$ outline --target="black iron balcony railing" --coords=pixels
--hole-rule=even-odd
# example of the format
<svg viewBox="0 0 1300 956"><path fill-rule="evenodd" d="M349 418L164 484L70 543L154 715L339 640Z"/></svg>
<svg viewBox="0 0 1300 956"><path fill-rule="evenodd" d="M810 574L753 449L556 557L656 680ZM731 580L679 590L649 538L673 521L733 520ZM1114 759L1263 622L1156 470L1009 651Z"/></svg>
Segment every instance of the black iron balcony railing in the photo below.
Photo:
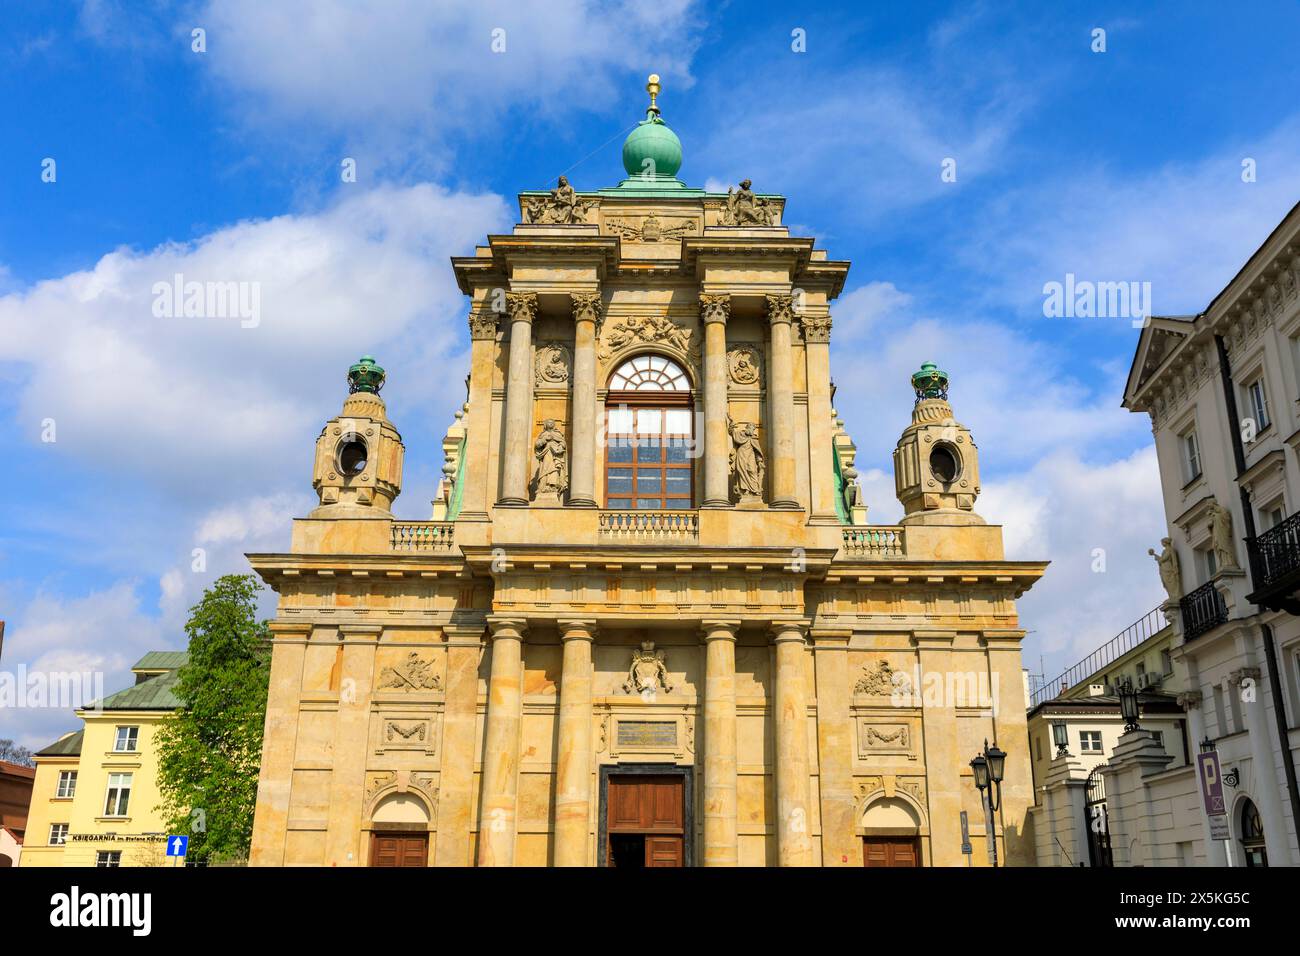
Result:
<svg viewBox="0 0 1300 956"><path fill-rule="evenodd" d="M1180 603L1184 641L1190 641L1211 630L1228 619L1228 613L1223 597L1210 581L1183 596Z"/></svg>
<svg viewBox="0 0 1300 956"><path fill-rule="evenodd" d="M1300 513L1292 515L1270 529L1247 541L1252 567L1255 588L1261 592L1271 588L1300 571Z"/></svg>

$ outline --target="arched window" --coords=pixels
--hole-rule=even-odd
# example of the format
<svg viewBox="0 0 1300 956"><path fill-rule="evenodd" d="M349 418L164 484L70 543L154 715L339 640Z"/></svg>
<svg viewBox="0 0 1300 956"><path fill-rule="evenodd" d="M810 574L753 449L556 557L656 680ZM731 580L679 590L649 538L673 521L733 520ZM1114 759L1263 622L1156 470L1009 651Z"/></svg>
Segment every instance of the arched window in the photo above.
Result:
<svg viewBox="0 0 1300 956"><path fill-rule="evenodd" d="M1241 840L1247 866L1262 867L1267 866L1267 857L1262 819L1256 806L1251 799L1244 799L1240 812Z"/></svg>
<svg viewBox="0 0 1300 956"><path fill-rule="evenodd" d="M651 510L690 509L693 505L694 420L689 379L679 365L664 357L650 354L633 357L621 365L610 378L606 406L605 508L616 510Z"/></svg>
<svg viewBox="0 0 1300 956"><path fill-rule="evenodd" d="M689 392L690 386L685 372L671 360L655 355L643 355L631 359L622 364L610 379L609 387L610 391L664 391Z"/></svg>

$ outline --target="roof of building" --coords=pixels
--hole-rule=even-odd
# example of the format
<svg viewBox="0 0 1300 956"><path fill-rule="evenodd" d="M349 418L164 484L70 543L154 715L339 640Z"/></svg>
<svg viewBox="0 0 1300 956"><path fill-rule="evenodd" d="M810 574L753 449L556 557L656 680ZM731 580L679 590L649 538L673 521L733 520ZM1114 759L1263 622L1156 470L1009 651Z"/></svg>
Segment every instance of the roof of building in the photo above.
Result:
<svg viewBox="0 0 1300 956"><path fill-rule="evenodd" d="M1060 697L1041 702L1028 712L1027 719L1031 719L1037 715L1062 715L1070 713L1120 714L1119 697L1114 695L1098 695L1089 697L1068 698ZM1139 715L1182 714L1184 710L1173 696L1161 693L1139 692L1137 696L1139 705Z"/></svg>
<svg viewBox="0 0 1300 956"><path fill-rule="evenodd" d="M64 735L54 743L36 753L36 756L80 756L82 744L84 736L84 730L78 730Z"/></svg>
<svg viewBox="0 0 1300 956"><path fill-rule="evenodd" d="M0 761L0 772L20 776L34 777L36 768L8 761Z"/></svg>
<svg viewBox="0 0 1300 956"><path fill-rule="evenodd" d="M108 696L98 703L90 705L87 709L110 710L174 710L184 706L183 701L175 694L175 688L178 682L178 670L172 669Z"/></svg>
<svg viewBox="0 0 1300 956"><path fill-rule="evenodd" d="M21 846L24 842L24 834L6 825L0 828L7 832L16 843Z"/></svg>
<svg viewBox="0 0 1300 956"><path fill-rule="evenodd" d="M184 651L151 651L144 655L131 669L136 671L143 670L177 670L188 662L188 653Z"/></svg>

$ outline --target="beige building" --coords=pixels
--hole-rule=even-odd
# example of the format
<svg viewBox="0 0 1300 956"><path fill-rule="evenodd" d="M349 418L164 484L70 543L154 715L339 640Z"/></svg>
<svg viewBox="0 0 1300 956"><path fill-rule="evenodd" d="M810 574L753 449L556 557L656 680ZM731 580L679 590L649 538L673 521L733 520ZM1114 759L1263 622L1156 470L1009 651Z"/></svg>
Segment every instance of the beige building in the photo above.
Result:
<svg viewBox="0 0 1300 956"><path fill-rule="evenodd" d="M164 866L178 862L166 857L166 825L159 808L157 728L183 705L175 693L178 671L188 658L184 651L153 651L134 664L135 684L75 713L84 724L38 752L22 866Z"/></svg>
<svg viewBox="0 0 1300 956"><path fill-rule="evenodd" d="M1126 389L1124 406L1151 416L1170 536L1155 549L1169 602L1163 606L1178 632L1172 660L1186 675L1180 699L1187 708L1191 740L1217 750L1224 778L1228 840L1213 838L1203 808L1195 810L1208 864L1294 865L1300 862L1295 827L1300 810L1295 764L1300 747L1300 605L1300 519L1294 515L1300 498L1300 401L1300 206L1294 207L1226 287L1197 315L1153 318L1141 334ZM1129 861L1173 856L1159 836L1128 835ZM1152 761L1142 775L1159 774Z"/></svg>
<svg viewBox="0 0 1300 956"><path fill-rule="evenodd" d="M554 191L520 195L520 224L451 263L468 302L471 349L467 402L444 439L447 477L430 521L396 520L389 508L401 489L404 444L378 393L385 373L367 357L349 371L350 395L318 437L312 478L321 505L295 524L289 553L249 555L253 567L280 594L251 863L263 865L830 865L963 865L961 815L967 811L975 865L985 864L985 818L969 764L988 739L1008 752L995 833L1002 862L1033 864L1018 598L1046 566L1004 559L1001 530L978 517L978 451L947 400L947 375L928 364L911 379L918 400L893 457L904 517L898 526L871 526L855 480L853 444L831 406L831 309L850 267L783 225L785 198L740 188L711 194L677 180L682 146L661 118L652 77L650 110L622 147L627 177L617 186L579 194L562 179Z"/></svg>

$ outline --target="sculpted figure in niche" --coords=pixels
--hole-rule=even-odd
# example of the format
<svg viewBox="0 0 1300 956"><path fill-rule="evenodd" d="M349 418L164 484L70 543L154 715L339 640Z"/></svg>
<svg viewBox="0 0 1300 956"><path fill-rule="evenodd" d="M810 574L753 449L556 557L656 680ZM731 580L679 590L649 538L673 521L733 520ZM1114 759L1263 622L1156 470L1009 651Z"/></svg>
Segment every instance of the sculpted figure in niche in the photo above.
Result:
<svg viewBox="0 0 1300 956"><path fill-rule="evenodd" d="M731 436L733 445L729 463L732 474L733 492L741 500L762 499L765 471L764 456L757 435L757 427L754 423L736 422L728 418L728 430Z"/></svg>
<svg viewBox="0 0 1300 956"><path fill-rule="evenodd" d="M533 482L534 499L546 496L559 499L568 488L567 463L567 443L562 433L557 429L555 421L549 419L544 422L543 430L537 437L534 448L537 466Z"/></svg>
<svg viewBox="0 0 1300 956"><path fill-rule="evenodd" d="M776 211L766 201L756 197L751 188L752 181L744 178L739 185L739 190L729 189L726 209L723 216L723 224L736 226L755 225L772 226Z"/></svg>
<svg viewBox="0 0 1300 956"><path fill-rule="evenodd" d="M730 370L732 381L738 384L748 385L757 383L759 378L758 360L756 350L745 345L732 350L729 357L730 361Z"/></svg>
<svg viewBox="0 0 1300 956"><path fill-rule="evenodd" d="M1162 539L1162 550L1158 555L1153 549L1149 549L1148 553L1153 556L1157 564L1161 580L1170 601L1178 602L1182 596L1182 585L1179 559L1176 552L1172 547L1171 539L1167 537Z"/></svg>
<svg viewBox="0 0 1300 956"><path fill-rule="evenodd" d="M1207 507L1211 528L1211 540L1215 555L1217 568L1221 570L1239 570L1233 538L1233 529L1231 513L1212 499Z"/></svg>

